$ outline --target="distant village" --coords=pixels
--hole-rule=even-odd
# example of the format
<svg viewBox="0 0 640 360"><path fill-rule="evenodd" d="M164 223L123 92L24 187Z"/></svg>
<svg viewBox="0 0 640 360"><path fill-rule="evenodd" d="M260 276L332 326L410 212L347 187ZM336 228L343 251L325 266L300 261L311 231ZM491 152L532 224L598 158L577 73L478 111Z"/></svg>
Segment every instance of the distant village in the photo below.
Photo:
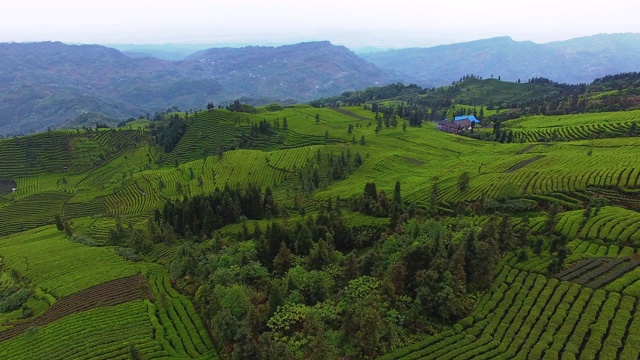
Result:
<svg viewBox="0 0 640 360"><path fill-rule="evenodd" d="M465 131L472 131L475 126L479 125L480 121L473 115L468 115L466 116L456 116L453 120L445 119L439 122L437 126L438 130L444 131L450 133L456 134L460 134Z"/></svg>

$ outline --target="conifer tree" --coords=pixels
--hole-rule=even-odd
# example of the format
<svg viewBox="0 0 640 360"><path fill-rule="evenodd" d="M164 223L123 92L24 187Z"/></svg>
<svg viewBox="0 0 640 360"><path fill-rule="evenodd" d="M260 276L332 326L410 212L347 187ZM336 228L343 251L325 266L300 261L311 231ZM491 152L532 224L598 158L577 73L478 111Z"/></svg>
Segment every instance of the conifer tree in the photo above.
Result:
<svg viewBox="0 0 640 360"><path fill-rule="evenodd" d="M62 231L65 229L64 224L60 216L61 215L56 214L55 217L55 221L56 227L58 231Z"/></svg>

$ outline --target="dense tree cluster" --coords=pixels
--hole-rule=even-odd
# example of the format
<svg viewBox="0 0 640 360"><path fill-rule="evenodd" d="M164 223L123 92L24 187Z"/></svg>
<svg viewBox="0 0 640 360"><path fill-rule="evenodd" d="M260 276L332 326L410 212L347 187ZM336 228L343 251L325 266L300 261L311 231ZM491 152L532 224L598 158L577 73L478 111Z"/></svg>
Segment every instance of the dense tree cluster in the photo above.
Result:
<svg viewBox="0 0 640 360"><path fill-rule="evenodd" d="M178 143L186 131L187 129L187 125L183 119L176 114L165 124L156 125L152 132L152 134L155 138L158 145L166 152L170 152Z"/></svg>
<svg viewBox="0 0 640 360"><path fill-rule="evenodd" d="M589 92L606 92L616 90L638 90L640 87L640 72L631 72L629 73L625 73L610 75L594 80L589 86L587 90Z"/></svg>
<svg viewBox="0 0 640 360"><path fill-rule="evenodd" d="M258 110L254 107L250 105L241 103L240 100L234 100L233 103L227 106L226 109L230 111L237 112L253 113L252 114L258 113Z"/></svg>
<svg viewBox="0 0 640 360"><path fill-rule="evenodd" d="M354 228L346 226L341 214L340 201L328 200L316 216L297 222L272 222L264 229L255 223L251 232L246 226L236 237L215 236L205 243L185 243L179 248L171 265L171 278L181 289L194 296L197 307L212 330L219 347L226 356L242 359L271 359L336 358L371 359L403 344L410 334L418 332L428 333L467 316L473 307L476 292L488 290L493 280L493 268L503 252L514 249L519 240L508 218L491 217L482 228L477 228L464 221L438 222L431 220L424 223L413 220L403 223L393 232L379 228Z"/></svg>
<svg viewBox="0 0 640 360"><path fill-rule="evenodd" d="M276 204L271 190L268 186L263 193L260 187L253 184L249 184L243 188L239 186L233 187L226 186L223 190L217 189L210 195L201 195L181 200L167 200L161 212L156 210L155 221L169 224L177 234L182 236L189 235L210 236L212 232L228 224L236 223L244 219L257 220L278 216L280 210Z"/></svg>
<svg viewBox="0 0 640 360"><path fill-rule="evenodd" d="M503 108L508 108L512 110L493 115L490 119L495 122L513 119L527 115L558 115L612 111L622 111L637 107L640 103L640 73L624 73L622 74L612 75L597 79L589 85L585 84L572 85L558 84L543 78L530 79L528 83L543 84L551 84L559 90L556 94L552 94L541 98L526 99L518 102L504 104ZM609 92L596 97L590 96L597 92Z"/></svg>
<svg viewBox="0 0 640 360"><path fill-rule="evenodd" d="M25 279L20 276L14 269L5 269L4 265L0 262L0 314L5 314L17 310L22 309L21 317L29 317L33 315L32 311L26 304L29 297L33 295L33 290L28 285Z"/></svg>
<svg viewBox="0 0 640 360"><path fill-rule="evenodd" d="M397 127L399 118L409 120L409 125L417 127L422 126L422 122L430 119L430 115L433 111L430 113L428 109L417 105L410 101L406 103L405 102L392 106L385 106L375 102L371 104L370 110L376 114L376 120L379 120L378 130L382 130L382 124L383 122L386 128L393 127L393 128ZM363 106L368 109L367 105Z"/></svg>
<svg viewBox="0 0 640 360"><path fill-rule="evenodd" d="M386 217L393 216L396 218L404 212L400 189L400 182L396 182L393 197L388 197L385 191L378 191L375 183L371 182L365 184L364 190L361 196L352 198L350 202L350 211L357 211L367 215L378 217Z"/></svg>
<svg viewBox="0 0 640 360"><path fill-rule="evenodd" d="M509 216L491 216L480 229L461 219L421 222L411 218L403 205L400 182L396 182L393 193L389 198L372 183L366 183L362 197L348 201L330 197L319 206L317 214L291 223L288 218L265 225L245 223L235 237L214 232L210 240L184 242L178 249L170 267L171 278L181 290L193 296L198 309L212 331L218 346L226 356L240 359L373 358L401 345L414 333L430 333L467 316L472 310L477 291L487 291L493 280L493 269L503 253L527 245L528 225L515 232ZM246 218L259 219L277 206L269 200L269 189L263 196L254 185L241 190L226 189L211 196L167 203L155 219L168 228L188 234L206 235L205 226L207 213L219 218L209 228ZM358 207L358 211L391 218L390 227L350 227L342 214L345 204ZM166 221L174 216L173 224Z"/></svg>
<svg viewBox="0 0 640 360"><path fill-rule="evenodd" d="M130 261L138 261L143 260L141 256L149 253L153 248L155 244L163 243L167 245L174 245L178 239L172 227L166 223L159 223L152 220L147 220L145 228L135 227L131 224L126 226L122 223L121 219L117 218L114 228L109 231L108 240L108 244L120 247L119 254ZM83 243L90 246L96 246L86 241L91 239L84 239L75 235L72 241Z"/></svg>
<svg viewBox="0 0 640 360"><path fill-rule="evenodd" d="M359 106L364 103L381 99L386 99L397 98L403 96L414 96L424 94L427 90L422 88L415 84L405 85L401 83L396 83L378 87L370 87L363 90L343 92L340 96L320 99L311 102L310 105L316 107L354 106Z"/></svg>

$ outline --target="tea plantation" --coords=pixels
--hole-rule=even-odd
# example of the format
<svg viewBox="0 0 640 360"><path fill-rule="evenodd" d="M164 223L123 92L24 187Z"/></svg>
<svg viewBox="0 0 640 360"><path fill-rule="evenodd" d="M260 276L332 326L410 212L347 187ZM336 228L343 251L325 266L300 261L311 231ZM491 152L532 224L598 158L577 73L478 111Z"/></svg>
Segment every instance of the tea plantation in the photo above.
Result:
<svg viewBox="0 0 640 360"><path fill-rule="evenodd" d="M379 125L379 115L356 105L335 109L296 105L258 108L251 112L214 109L166 117L182 124L185 133L169 146L159 145L169 137L159 122L146 122L138 128L64 130L0 140L0 286L23 295L8 295L0 313L0 359L19 359L238 358L266 357L307 358L317 346L329 358L377 358L385 359L566 358L638 359L640 326L640 142L632 130L640 110L551 116L528 116L502 122L502 129L513 132L513 143L478 140L437 130L435 123L424 122L422 127L407 126L400 116L394 125ZM422 250L428 248L446 259L468 259L469 245L500 217L522 238L518 246L501 246L489 285L465 292L466 317L436 318L408 327L419 291L409 279L444 281L435 270L426 273ZM383 315L350 312L348 299L363 305L369 291L393 305ZM361 326L392 323L399 333L380 335L368 353ZM455 264L428 266L452 266L447 276L456 276ZM361 321L360 327L343 320L348 317ZM313 336L318 331L328 334L325 340ZM474 131L491 133L487 126Z"/></svg>

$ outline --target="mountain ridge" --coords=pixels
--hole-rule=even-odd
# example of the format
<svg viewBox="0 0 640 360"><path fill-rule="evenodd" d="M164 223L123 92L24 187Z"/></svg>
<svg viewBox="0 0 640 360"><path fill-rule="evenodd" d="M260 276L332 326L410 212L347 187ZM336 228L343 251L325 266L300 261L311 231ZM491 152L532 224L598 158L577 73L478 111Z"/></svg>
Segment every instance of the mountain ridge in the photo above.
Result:
<svg viewBox="0 0 640 360"><path fill-rule="evenodd" d="M393 71L401 76L411 79L423 86L438 86L447 85L467 74L473 74L485 77L500 76L505 80L513 81L539 77L549 78L562 83L588 83L597 78L616 73L638 71L637 59L640 54L640 33L624 33L622 34L602 34L556 42L539 44L531 41L516 41L508 36L430 47L421 47L391 50L362 54L363 58L383 69Z"/></svg>

